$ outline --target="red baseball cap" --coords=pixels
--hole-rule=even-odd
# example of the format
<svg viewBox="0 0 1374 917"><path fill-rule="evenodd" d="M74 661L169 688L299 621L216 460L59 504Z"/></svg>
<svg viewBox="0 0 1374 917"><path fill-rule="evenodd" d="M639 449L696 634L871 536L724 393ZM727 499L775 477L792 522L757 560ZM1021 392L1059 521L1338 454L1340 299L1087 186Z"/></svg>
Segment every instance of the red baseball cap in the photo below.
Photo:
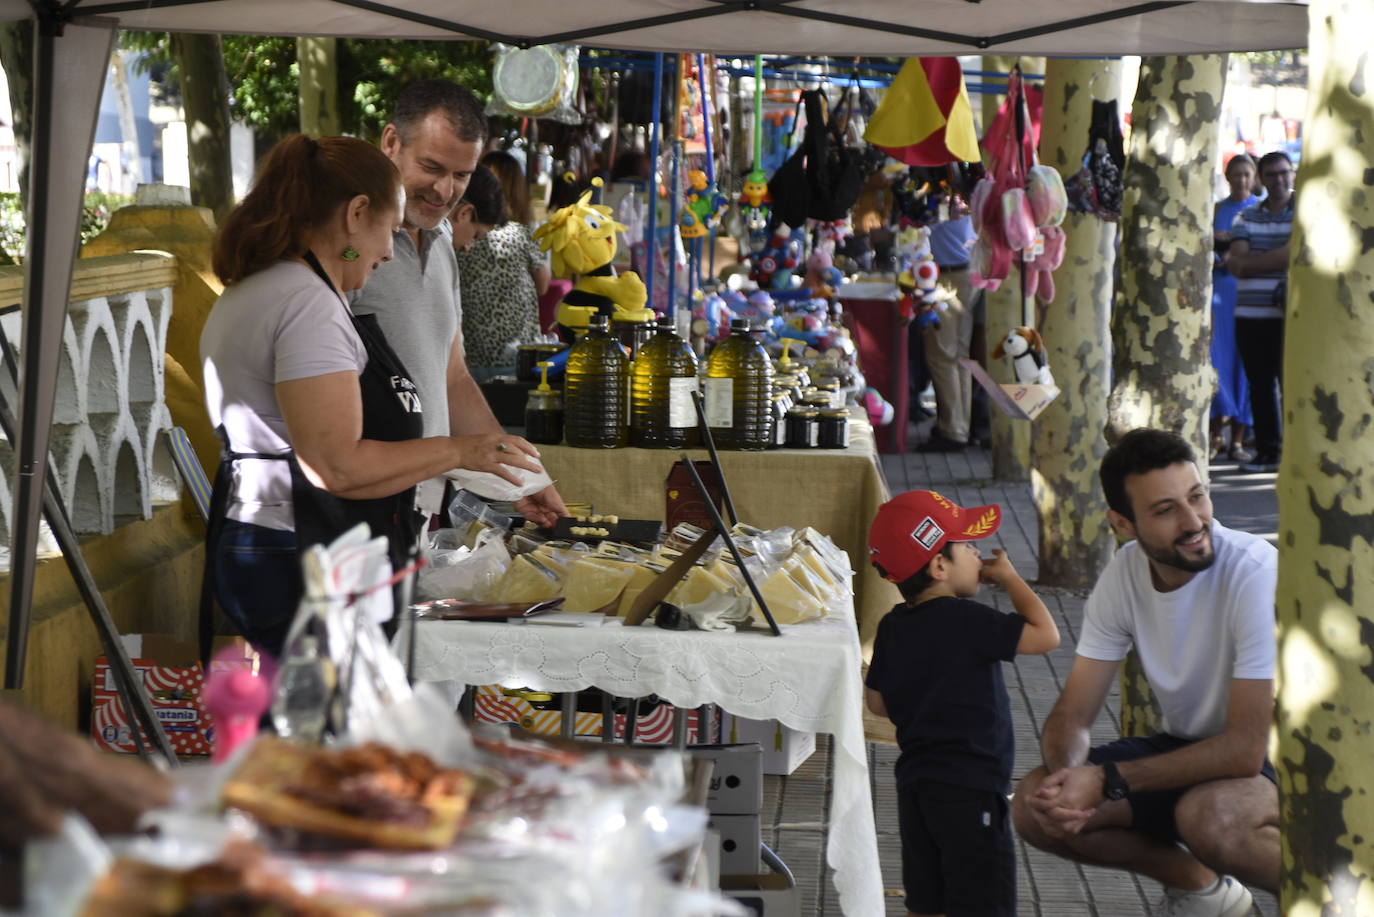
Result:
<svg viewBox="0 0 1374 917"><path fill-rule="evenodd" d="M917 490L903 493L881 505L868 532L870 560L881 565L887 579L900 583L922 570L947 542L970 541L986 538L997 531L1001 520L1000 507L996 504L965 509L954 504L934 491Z"/></svg>

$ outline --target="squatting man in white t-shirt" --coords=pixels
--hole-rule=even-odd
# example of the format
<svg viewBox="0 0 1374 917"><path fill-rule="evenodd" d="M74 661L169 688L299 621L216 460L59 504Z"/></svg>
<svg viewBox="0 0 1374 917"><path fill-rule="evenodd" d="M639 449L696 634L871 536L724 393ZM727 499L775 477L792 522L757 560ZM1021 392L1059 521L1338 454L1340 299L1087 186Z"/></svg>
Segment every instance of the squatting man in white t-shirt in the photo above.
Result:
<svg viewBox="0 0 1374 917"><path fill-rule="evenodd" d="M1237 916L1250 913L1251 895L1241 882L1272 890L1277 888L1280 863L1278 800L1274 770L1265 758L1273 708L1277 550L1259 537L1227 529L1212 518L1212 506L1189 443L1172 433L1141 428L1128 434L1104 456L1100 473L1114 530L1131 541L1116 553L1088 598L1075 658L1064 690L1045 724L1041 742L1044 765L1027 775L1017 788L1012 809L1017 830L1028 843L1064 858L1141 873L1164 883L1166 894L1159 914ZM1161 735L1128 738L1090 749L1090 728L1133 644L1162 713Z"/></svg>

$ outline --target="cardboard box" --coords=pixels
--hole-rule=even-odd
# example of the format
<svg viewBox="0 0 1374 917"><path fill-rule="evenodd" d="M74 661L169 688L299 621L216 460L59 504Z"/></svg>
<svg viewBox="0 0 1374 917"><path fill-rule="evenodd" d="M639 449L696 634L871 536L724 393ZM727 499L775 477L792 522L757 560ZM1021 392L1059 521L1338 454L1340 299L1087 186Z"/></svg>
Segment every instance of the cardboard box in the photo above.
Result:
<svg viewBox="0 0 1374 917"><path fill-rule="evenodd" d="M721 815L711 814L708 825L720 834L720 849L719 868L722 875L753 874L758 872L761 864L761 828L759 815Z"/></svg>
<svg viewBox="0 0 1374 917"><path fill-rule="evenodd" d="M781 724L775 720L753 720L722 712L721 736L724 741L731 743L757 742L762 750L762 770L764 774L785 776L790 774L815 752L816 738L814 733L795 730Z"/></svg>
<svg viewBox="0 0 1374 917"><path fill-rule="evenodd" d="M507 695L501 686L489 685L476 688L474 715L475 722L497 724L514 723L527 731L541 735L556 736L561 734L562 714L560 709L539 709L523 697ZM672 740L673 721L676 708L668 704L663 704L637 718L635 742L645 744L669 744ZM600 738L603 730L603 715L598 712L577 712L574 716L574 736ZM687 727L687 742L696 742L698 735L698 710L688 710ZM626 714L615 713L613 727L618 738L625 734Z"/></svg>
<svg viewBox="0 0 1374 917"><path fill-rule="evenodd" d="M203 708L200 697L204 674L195 645L166 635L134 634L121 637L175 754L191 756L210 755L214 736L214 719ZM105 751L134 754L135 748L124 708L119 699L115 678L106 656L96 658L92 687L91 737L96 747ZM239 638L222 638L215 641L215 651L234 645L249 653L247 642Z"/></svg>
<svg viewBox="0 0 1374 917"><path fill-rule="evenodd" d="M801 899L800 890L784 876L769 873L762 875L721 875L720 888L723 894L737 901L756 917L799 917L801 910Z"/></svg>
<svg viewBox="0 0 1374 917"><path fill-rule="evenodd" d="M978 363L964 358L961 363L967 368L974 378L988 393L991 400L1006 414L1014 419L1033 420L1056 398L1060 391L1057 387L1031 383L996 383Z"/></svg>
<svg viewBox="0 0 1374 917"><path fill-rule="evenodd" d="M702 745L690 746L685 750L695 758L708 758L715 763L706 800L706 807L712 814L735 815L756 815L761 811L763 795L762 778L762 751L756 743L725 745Z"/></svg>

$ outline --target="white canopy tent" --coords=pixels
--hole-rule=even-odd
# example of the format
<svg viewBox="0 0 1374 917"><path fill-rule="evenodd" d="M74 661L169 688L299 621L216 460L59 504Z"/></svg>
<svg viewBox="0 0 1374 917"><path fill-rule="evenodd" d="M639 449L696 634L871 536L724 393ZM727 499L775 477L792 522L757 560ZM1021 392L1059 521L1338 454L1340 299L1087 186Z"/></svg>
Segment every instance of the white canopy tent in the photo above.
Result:
<svg viewBox="0 0 1374 917"><path fill-rule="evenodd" d="M901 56L981 53L1043 55L1185 54L1303 47L1307 34L1307 3L1258 0L1192 0L1127 4L1110 0L757 0L518 0L509 4L477 0L135 0L0 0L0 21L35 21L35 88L18 416L11 541L12 561L5 688L19 688L23 675L36 554L63 326L77 248L86 166L110 52L118 28L214 33L499 40L521 46L567 41L649 51L699 50L751 56L756 53ZM845 880L841 897L864 913L880 907L881 889L851 887Z"/></svg>
<svg viewBox="0 0 1374 917"><path fill-rule="evenodd" d="M565 41L651 51L699 50L744 55L759 53L903 56L981 53L1044 55L1190 54L1216 51L1286 49L1306 44L1307 3L1260 0L1176 0L1130 4L1106 0L823 0L521 0L509 4L481 0L133 0L103 3L96 0L0 0L0 21L34 20L36 32L35 104L23 314L21 383L11 537L12 566L5 687L18 687L22 679L37 540L63 324L76 252L85 173L107 64L116 29L433 39L492 39L523 46Z"/></svg>

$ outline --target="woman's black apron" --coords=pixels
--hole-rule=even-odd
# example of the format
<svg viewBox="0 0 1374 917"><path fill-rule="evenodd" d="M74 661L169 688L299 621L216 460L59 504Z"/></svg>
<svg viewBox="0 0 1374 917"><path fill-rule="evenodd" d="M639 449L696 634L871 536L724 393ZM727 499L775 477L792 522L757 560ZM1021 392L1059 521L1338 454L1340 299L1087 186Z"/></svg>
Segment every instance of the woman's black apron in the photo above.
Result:
<svg viewBox="0 0 1374 917"><path fill-rule="evenodd" d="M360 522L367 522L373 536L386 535L393 571L408 565L419 531L419 520L414 505L414 486L389 497L358 500L337 497L309 482L292 450L278 454L238 453L231 450L222 424L216 431L223 448L211 496L199 620L201 658L208 662L213 636L213 600L216 594L215 553L226 519L232 480L232 462L244 459L285 460L290 468L298 555L314 544L328 544ZM351 321L364 346L369 360L359 378L362 407L362 439L391 442L422 438L423 430L420 399L400 359L388 345L373 315L354 316ZM312 252L306 254L306 261L337 297L338 292Z"/></svg>

